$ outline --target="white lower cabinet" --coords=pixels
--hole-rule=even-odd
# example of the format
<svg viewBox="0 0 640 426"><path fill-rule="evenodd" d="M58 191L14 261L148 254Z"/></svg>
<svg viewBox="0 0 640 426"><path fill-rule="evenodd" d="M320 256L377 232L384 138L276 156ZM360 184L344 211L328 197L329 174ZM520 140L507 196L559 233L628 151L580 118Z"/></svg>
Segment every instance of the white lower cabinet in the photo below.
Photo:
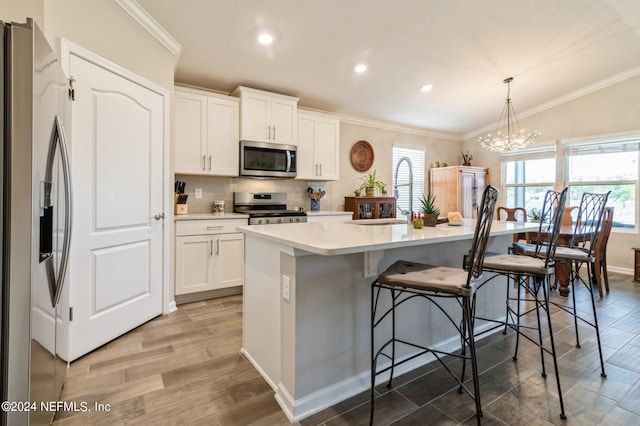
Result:
<svg viewBox="0 0 640 426"><path fill-rule="evenodd" d="M185 220L176 223L175 272L175 295L181 295L244 285L244 233L232 232L237 225L245 225L247 221L227 220Z"/></svg>

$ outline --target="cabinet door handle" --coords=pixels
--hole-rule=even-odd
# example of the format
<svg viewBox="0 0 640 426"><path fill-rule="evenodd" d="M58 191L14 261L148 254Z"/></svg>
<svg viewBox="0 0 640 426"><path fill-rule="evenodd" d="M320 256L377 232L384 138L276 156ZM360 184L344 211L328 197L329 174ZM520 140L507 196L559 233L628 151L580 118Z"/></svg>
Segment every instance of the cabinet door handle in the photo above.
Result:
<svg viewBox="0 0 640 426"><path fill-rule="evenodd" d="M209 170L213 169L212 168L212 155L209 155Z"/></svg>
<svg viewBox="0 0 640 426"><path fill-rule="evenodd" d="M205 155L203 155L202 158L202 168L204 171L205 167Z"/></svg>
<svg viewBox="0 0 640 426"><path fill-rule="evenodd" d="M315 176L318 176L318 166L319 165L315 164Z"/></svg>
<svg viewBox="0 0 640 426"><path fill-rule="evenodd" d="M220 240L218 239L216 239L216 255L219 255L220 251Z"/></svg>
<svg viewBox="0 0 640 426"><path fill-rule="evenodd" d="M270 140L271 140L271 126L268 126L267 129L267 139Z"/></svg>
<svg viewBox="0 0 640 426"><path fill-rule="evenodd" d="M319 165L319 169L320 171L319 176L322 176L322 164Z"/></svg>
<svg viewBox="0 0 640 426"><path fill-rule="evenodd" d="M277 127L273 126L273 138L271 139L275 140L276 138L276 128Z"/></svg>
<svg viewBox="0 0 640 426"><path fill-rule="evenodd" d="M213 241L211 238L210 243L210 256L214 255L213 254Z"/></svg>

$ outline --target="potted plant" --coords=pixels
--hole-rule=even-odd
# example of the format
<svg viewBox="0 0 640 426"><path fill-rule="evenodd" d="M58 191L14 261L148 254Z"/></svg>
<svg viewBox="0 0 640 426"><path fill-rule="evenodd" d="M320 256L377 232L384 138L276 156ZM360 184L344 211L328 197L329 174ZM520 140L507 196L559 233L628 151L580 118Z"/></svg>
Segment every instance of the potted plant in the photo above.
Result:
<svg viewBox="0 0 640 426"><path fill-rule="evenodd" d="M440 211L435 205L435 197L430 191L425 197L424 193L421 199L422 211L424 215L423 221L425 226L435 227L437 225L437 221Z"/></svg>
<svg viewBox="0 0 640 426"><path fill-rule="evenodd" d="M532 208L528 214L527 215L531 222L539 222L544 221L544 218L541 211L540 211L536 208Z"/></svg>
<svg viewBox="0 0 640 426"><path fill-rule="evenodd" d="M470 154L468 150L466 153L461 153L463 161L463 165L466 166L471 166L471 160L473 159L473 155Z"/></svg>
<svg viewBox="0 0 640 426"><path fill-rule="evenodd" d="M372 171L374 172L369 172L366 176L362 178L362 183L359 189L360 191L365 190L365 196L370 197L374 196L375 189L381 192L385 187L384 183L376 179L376 170Z"/></svg>

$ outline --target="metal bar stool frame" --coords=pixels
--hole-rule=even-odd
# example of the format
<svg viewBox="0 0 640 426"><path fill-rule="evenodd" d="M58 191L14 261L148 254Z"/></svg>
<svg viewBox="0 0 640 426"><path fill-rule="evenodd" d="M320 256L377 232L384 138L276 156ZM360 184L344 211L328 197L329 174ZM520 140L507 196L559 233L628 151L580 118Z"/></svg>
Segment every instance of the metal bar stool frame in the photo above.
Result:
<svg viewBox="0 0 640 426"><path fill-rule="evenodd" d="M481 279L484 256L497 201L498 189L488 184L484 191L471 247L466 259L466 268L447 268L399 260L389 267L371 284L371 383L370 424L373 424L375 401L375 382L378 375L390 372L387 388L391 388L396 367L425 354L432 354L435 358L458 383L458 392L466 392L475 402L478 425L482 415L474 336L474 322L476 284ZM460 352L446 352L396 338L396 311L406 302L416 298L421 298L436 307L459 334L461 343ZM375 330L384 320L391 318L391 338L382 344L376 352ZM448 276L455 274L459 281L456 285L447 286L437 279L421 278L434 271L439 271ZM461 308L463 320L458 320L443 307L438 300L456 300ZM459 378L442 359L445 354L463 360L461 376ZM396 362L396 356L398 343L417 351L401 361ZM464 385L467 361L470 361L473 379L473 392ZM383 291L390 291L391 307L382 311L380 296ZM380 357L387 359L391 364L376 371ZM413 283L409 277L416 273L418 277ZM407 277L408 281L403 281L403 277Z"/></svg>
<svg viewBox="0 0 640 426"><path fill-rule="evenodd" d="M601 377L606 377L594 295L593 290L597 285L593 271L595 260L595 252L596 244L609 195L611 191L604 193L583 193L574 230L570 247L559 247L555 254L555 260L569 262L569 282L571 287L572 305L553 301L552 304L573 316L577 348L581 348L578 329L578 319L595 329L601 368ZM578 314L576 307L576 285L582 284L588 291L590 295L593 317L593 322ZM582 266L586 266L587 275L586 280L580 274ZM586 234L589 238L583 238Z"/></svg>
<svg viewBox="0 0 640 426"><path fill-rule="evenodd" d="M480 289L495 278L502 276L507 277L506 313L504 321L480 317L474 319L496 324L477 335L482 335L504 326L503 335L509 329L516 331L516 342L513 359L516 362L519 348L520 335L540 348L541 372L542 377L547 377L544 359L546 353L552 356L561 412L559 417L566 419L551 319L549 291L551 277L555 272L554 255L558 244L563 214L567 196L568 187L559 192L551 190L546 193L538 232L535 243L514 243L507 254L498 254L488 253L485 258L484 270L495 274L480 285ZM546 314L550 347L545 347L542 333L541 308ZM521 324L521 318L535 310L537 326ZM509 290L512 279L516 286L516 297L511 296ZM522 331L537 330L537 341ZM535 305L523 311L521 307L523 301ZM515 302L515 309L511 306L510 302Z"/></svg>

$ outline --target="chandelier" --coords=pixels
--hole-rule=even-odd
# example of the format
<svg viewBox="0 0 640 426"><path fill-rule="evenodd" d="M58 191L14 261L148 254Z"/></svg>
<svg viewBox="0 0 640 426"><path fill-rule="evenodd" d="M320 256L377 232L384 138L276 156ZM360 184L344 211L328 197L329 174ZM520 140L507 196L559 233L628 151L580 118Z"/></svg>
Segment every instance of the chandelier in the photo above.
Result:
<svg viewBox="0 0 640 426"><path fill-rule="evenodd" d="M537 131L527 134L521 129L514 109L511 102L510 93L510 84L513 80L512 76L503 81L508 87L506 102L501 115L494 135L488 134L477 138L483 148L493 151L499 152L506 151L513 151L522 148L531 143L541 134Z"/></svg>

